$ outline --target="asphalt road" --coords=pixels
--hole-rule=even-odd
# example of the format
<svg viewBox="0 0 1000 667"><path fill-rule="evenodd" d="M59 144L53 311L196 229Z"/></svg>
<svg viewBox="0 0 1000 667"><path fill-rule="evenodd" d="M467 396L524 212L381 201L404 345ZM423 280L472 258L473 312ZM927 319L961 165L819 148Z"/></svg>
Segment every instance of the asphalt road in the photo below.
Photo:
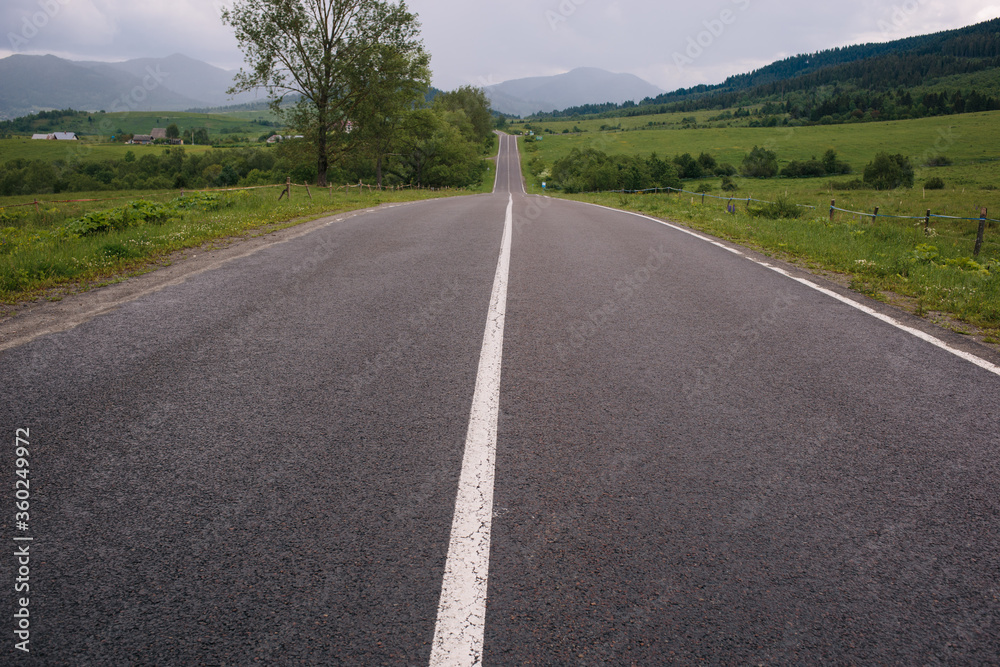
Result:
<svg viewBox="0 0 1000 667"><path fill-rule="evenodd" d="M985 360L979 365L793 278L762 265L760 258L639 216L523 194L513 142L502 139L496 193L392 207L334 221L134 298L66 330L52 330L0 351L0 425L10 445L0 462L3 489L0 537L20 556L0 558L8 622L0 663L60 665L441 664L482 659L483 664L999 664L1000 648L1000 378L992 354L853 294L847 297ZM491 324L505 223L512 227L504 316L491 515L488 536L488 593L477 645L464 655L432 656L473 399ZM26 531L15 522L16 429L28 429L30 508ZM20 597L28 597L30 654L16 649ZM30 568L28 593L15 592L21 566Z"/></svg>

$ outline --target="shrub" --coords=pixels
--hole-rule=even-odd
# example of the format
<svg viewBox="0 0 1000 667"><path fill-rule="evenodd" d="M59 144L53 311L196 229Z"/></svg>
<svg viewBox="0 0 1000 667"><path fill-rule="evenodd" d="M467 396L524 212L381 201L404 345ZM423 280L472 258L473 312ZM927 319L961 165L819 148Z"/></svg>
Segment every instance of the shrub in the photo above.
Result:
<svg viewBox="0 0 1000 667"><path fill-rule="evenodd" d="M743 160L740 171L745 176L751 178L771 178L778 174L778 163L776 155L774 152L755 146L752 150Z"/></svg>
<svg viewBox="0 0 1000 667"><path fill-rule="evenodd" d="M822 162L827 175L843 175L850 174L852 170L849 164L838 159L836 151L830 149L823 155Z"/></svg>
<svg viewBox="0 0 1000 667"><path fill-rule="evenodd" d="M676 188L680 186L677 170L673 163L662 160L654 154L647 159L636 156L610 156L596 149L573 149L570 154L553 163L551 170L551 187L564 190L569 193L615 190L640 190L669 187Z"/></svg>
<svg viewBox="0 0 1000 667"><path fill-rule="evenodd" d="M706 153L702 152L697 159L698 164L701 166L705 173L711 174L715 172L718 167L716 159L712 156Z"/></svg>
<svg viewBox="0 0 1000 667"><path fill-rule="evenodd" d="M930 190L940 190L945 188L945 183L942 178L937 177L933 177L924 182L924 188Z"/></svg>
<svg viewBox="0 0 1000 667"><path fill-rule="evenodd" d="M866 166L864 173L864 182L877 190L891 190L902 186L907 187L912 187L914 183L914 170L907 157L900 154L892 155L883 152L876 155L875 159Z"/></svg>
<svg viewBox="0 0 1000 667"><path fill-rule="evenodd" d="M790 201L787 197L782 196L775 202L765 203L758 206L748 207L747 211L753 217L762 217L770 219L797 219L802 215L803 209Z"/></svg>
<svg viewBox="0 0 1000 667"><path fill-rule="evenodd" d="M782 176L793 178L804 178L828 175L824 164L814 159L803 162L794 161L788 164L781 172Z"/></svg>
<svg viewBox="0 0 1000 667"><path fill-rule="evenodd" d="M676 166L681 179L694 179L701 178L705 175L705 171L701 163L692 157L690 153L686 153L675 157L673 161Z"/></svg>
<svg viewBox="0 0 1000 667"><path fill-rule="evenodd" d="M939 257L940 253L937 247L927 244L918 244L911 253L911 259L918 261L924 261L931 262Z"/></svg>
<svg viewBox="0 0 1000 667"><path fill-rule="evenodd" d="M829 183L830 188L836 191L841 191L862 190L869 189L869 187L865 182L860 179L854 179L849 181L833 181Z"/></svg>
<svg viewBox="0 0 1000 667"><path fill-rule="evenodd" d="M98 233L124 229L129 227L151 222L160 222L167 219L175 210L171 207L164 204L143 200L137 200L126 205L108 210L91 212L76 220L67 223L61 230L67 235L80 237L87 236Z"/></svg>
<svg viewBox="0 0 1000 667"><path fill-rule="evenodd" d="M727 175L722 177L721 190L728 192L733 192L739 189L737 184L733 181L731 177Z"/></svg>

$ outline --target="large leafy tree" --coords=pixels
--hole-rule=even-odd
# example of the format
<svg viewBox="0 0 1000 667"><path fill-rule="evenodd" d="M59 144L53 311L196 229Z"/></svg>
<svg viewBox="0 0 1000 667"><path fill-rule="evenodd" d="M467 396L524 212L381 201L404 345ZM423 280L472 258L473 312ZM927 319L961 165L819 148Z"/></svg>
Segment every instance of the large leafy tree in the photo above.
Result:
<svg viewBox="0 0 1000 667"><path fill-rule="evenodd" d="M454 91L440 94L434 100L435 108L454 113L461 112L468 121L462 133L471 141L487 144L491 144L495 122L491 112L490 102L484 89L464 86Z"/></svg>
<svg viewBox="0 0 1000 667"><path fill-rule="evenodd" d="M239 0L222 12L223 21L233 27L248 64L236 77L231 93L266 88L274 109L282 113L284 96L297 96L297 103L287 112L289 124L301 132L316 150L318 184L326 185L330 159L350 147L350 131L355 123L364 124L358 117L375 88L364 83L371 79L369 72L390 69L405 77L409 70L390 65L389 60L401 59L426 63L416 15L409 12L404 2L395 3L378 0Z"/></svg>
<svg viewBox="0 0 1000 667"><path fill-rule="evenodd" d="M425 98L430 79L429 58L426 54L386 51L380 54L378 66L362 70L356 85L368 91L356 114L357 121L352 132L365 151L375 162L377 183L380 188L383 182L383 160L397 150L403 139L410 115Z"/></svg>

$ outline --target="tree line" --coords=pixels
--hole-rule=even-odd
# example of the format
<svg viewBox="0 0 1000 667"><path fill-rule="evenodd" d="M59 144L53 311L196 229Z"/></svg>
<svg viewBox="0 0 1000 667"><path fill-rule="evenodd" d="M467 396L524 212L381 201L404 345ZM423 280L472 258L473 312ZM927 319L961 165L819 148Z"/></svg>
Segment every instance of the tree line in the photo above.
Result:
<svg viewBox="0 0 1000 667"><path fill-rule="evenodd" d="M318 177L313 146L306 140L289 140L270 147L219 149L208 152L186 152L183 147L170 147L155 155L138 148L117 159L95 160L12 160L0 165L0 196L112 190L145 190L253 186L284 183L288 177L297 183L316 183ZM488 166L483 153L493 140L493 124L483 92L471 87L437 95L432 104L412 109L394 130L391 140L375 150L365 150L362 138L328 167L328 182L338 183L375 182L380 178L385 186L404 185L463 188L479 182Z"/></svg>
<svg viewBox="0 0 1000 667"><path fill-rule="evenodd" d="M663 160L655 152L647 157L636 155L611 155L594 148L575 149L548 168L540 158L531 158L528 163L529 172L549 187L569 193L613 191L636 191L660 189L682 189L682 181L715 177L722 177L722 190L731 192L739 189L732 177L738 174L746 178L764 179L777 177L800 178L841 176L852 173L851 165L839 159L836 151L830 149L819 159L792 161L781 169L775 151L755 146L744 158L738 167L728 163L719 163L714 156L702 152L697 158L687 153ZM844 188L884 190L914 186L914 169L906 156L880 153L865 168L863 178L840 184ZM697 186L703 192L711 187L704 183Z"/></svg>

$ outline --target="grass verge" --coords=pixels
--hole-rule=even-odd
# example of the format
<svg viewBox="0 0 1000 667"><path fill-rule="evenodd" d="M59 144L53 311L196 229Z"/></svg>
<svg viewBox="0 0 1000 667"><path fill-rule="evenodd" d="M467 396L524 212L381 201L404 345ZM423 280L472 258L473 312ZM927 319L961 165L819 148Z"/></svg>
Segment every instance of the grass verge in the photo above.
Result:
<svg viewBox="0 0 1000 667"><path fill-rule="evenodd" d="M66 203L40 202L38 206L15 206L33 198L0 198L0 315L10 315L17 303L38 298L53 288L67 286L85 290L153 269L171 253L224 238L277 230L324 216L396 202L415 201L470 192L413 190L374 192L312 189L308 197L303 188L295 188L291 199L278 200L279 188L221 193L198 193L180 197L178 192L158 193L131 193L133 197L111 201Z"/></svg>

